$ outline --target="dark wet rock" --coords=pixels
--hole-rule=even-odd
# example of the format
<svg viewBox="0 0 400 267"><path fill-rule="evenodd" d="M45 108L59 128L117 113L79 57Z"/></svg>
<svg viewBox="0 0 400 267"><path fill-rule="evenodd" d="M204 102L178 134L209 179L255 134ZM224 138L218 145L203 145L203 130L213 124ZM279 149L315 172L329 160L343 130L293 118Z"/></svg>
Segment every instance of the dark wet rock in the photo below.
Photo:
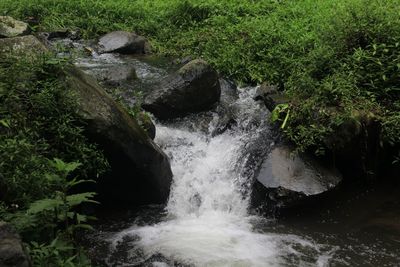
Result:
<svg viewBox="0 0 400 267"><path fill-rule="evenodd" d="M357 110L352 110L352 117L345 119L336 130L334 134L330 135L325 141L326 145L334 148L332 152L335 156L337 166L348 179L368 179L372 180L380 176L388 170L393 167L392 160L394 156L398 155L399 148L393 150L381 143L382 125L379 121L378 117L368 110L363 111ZM332 108L329 112L337 112L336 108Z"/></svg>
<svg viewBox="0 0 400 267"><path fill-rule="evenodd" d="M193 113L206 110L212 107L215 103L219 101L221 90L217 72L206 62L202 60L193 60L181 68L175 73L166 78L145 98L145 102L142 106L145 110L154 114L157 118L164 119L169 119L183 116L189 113Z"/></svg>
<svg viewBox="0 0 400 267"><path fill-rule="evenodd" d="M106 201L120 201L125 204L164 203L168 199L172 174L168 158L163 152L148 136L135 120L99 86L95 80L77 68L69 68L66 79L69 86L78 96L80 114L87 124L86 129L90 138L99 144L104 151L112 167L112 174L99 180L98 184L100 193Z"/></svg>
<svg viewBox="0 0 400 267"><path fill-rule="evenodd" d="M295 154L292 148L286 145L279 145L272 150L262 164L259 174L256 177L254 184L252 200L254 206L281 207L289 207L298 204L301 200L324 193L336 187L342 179L341 175L334 169L325 167L309 156L302 154Z"/></svg>
<svg viewBox="0 0 400 267"><path fill-rule="evenodd" d="M23 36L19 37L9 38L0 39L0 53L18 53L19 55L23 55L27 56L31 55L33 50L36 53L42 52L42 53L47 51L46 47L35 37L31 35L27 35L29 36Z"/></svg>
<svg viewBox="0 0 400 267"><path fill-rule="evenodd" d="M257 92L254 98L254 100L259 101L263 101L268 110L273 111L277 105L289 102L287 98L282 92L278 91L278 90L277 86L271 85L268 83L263 83L258 87Z"/></svg>
<svg viewBox="0 0 400 267"><path fill-rule="evenodd" d="M238 93L236 84L234 82L224 78L220 78L219 81L221 89L221 94L220 99L221 105L225 105L225 106L229 105L234 102L238 99Z"/></svg>
<svg viewBox="0 0 400 267"><path fill-rule="evenodd" d="M232 105L238 98L238 94L237 87L235 83L222 77L219 81L221 89L220 104L216 107L215 112L219 115L213 118L216 123L212 132L212 136L218 135L223 133L227 130L232 128L233 126L237 124L237 114L235 114L234 109Z"/></svg>
<svg viewBox="0 0 400 267"><path fill-rule="evenodd" d="M7 16L0 16L0 38L7 38L20 36L25 35L29 33L29 27L27 23L20 21L14 19L14 18Z"/></svg>
<svg viewBox="0 0 400 267"><path fill-rule="evenodd" d="M10 224L0 221L0 267L27 267L31 266L30 261L28 254L24 251L21 240L18 234L13 229Z"/></svg>
<svg viewBox="0 0 400 267"><path fill-rule="evenodd" d="M134 33L122 31L115 31L105 35L101 37L98 43L98 49L100 53L111 53L132 54L148 54L150 51L150 45L147 39Z"/></svg>

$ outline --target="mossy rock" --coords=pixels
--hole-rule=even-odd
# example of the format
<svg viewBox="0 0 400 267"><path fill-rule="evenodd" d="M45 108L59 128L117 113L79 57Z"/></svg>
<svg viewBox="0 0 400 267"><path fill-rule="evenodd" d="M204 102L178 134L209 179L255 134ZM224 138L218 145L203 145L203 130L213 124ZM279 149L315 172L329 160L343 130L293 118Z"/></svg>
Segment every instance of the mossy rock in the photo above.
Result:
<svg viewBox="0 0 400 267"><path fill-rule="evenodd" d="M43 53L47 52L47 50L45 46L35 37L31 35L27 35L29 36L23 36L19 37L9 38L0 39L0 53L9 54L9 53L29 55L34 55L39 53Z"/></svg>
<svg viewBox="0 0 400 267"><path fill-rule="evenodd" d="M29 33L29 27L27 23L20 21L14 19L14 18L7 16L0 16L0 38L7 38L20 36L25 35Z"/></svg>
<svg viewBox="0 0 400 267"><path fill-rule="evenodd" d="M79 101L79 112L86 123L85 127L90 138L99 144L104 151L112 167L113 173L99 182L99 191L105 201L114 200L129 204L163 203L168 199L170 186L172 178L172 174L168 158L158 146L151 140L147 134L131 116L100 87L95 79L75 67L68 67L66 71L65 79L69 88L75 93Z"/></svg>

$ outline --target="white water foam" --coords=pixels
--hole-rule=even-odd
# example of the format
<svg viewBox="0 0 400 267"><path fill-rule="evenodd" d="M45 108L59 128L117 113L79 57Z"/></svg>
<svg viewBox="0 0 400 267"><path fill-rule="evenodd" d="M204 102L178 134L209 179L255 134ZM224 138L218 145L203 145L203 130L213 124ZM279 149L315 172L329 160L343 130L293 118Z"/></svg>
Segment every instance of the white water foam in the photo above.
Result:
<svg viewBox="0 0 400 267"><path fill-rule="evenodd" d="M174 180L167 209L169 219L158 224L141 227L134 226L118 234L114 239L114 247L125 236L139 236L138 240L133 242L135 246L141 248L146 259L159 253L170 260L185 264L197 266L322 266L329 262L321 259L320 247L312 241L291 234L258 233L254 230L251 222L255 219L248 214L248 198L246 194L249 180L249 172L244 170L250 157L249 147L260 142L260 146L266 146L269 142L262 142L263 134L268 130L265 124L267 112L252 99L255 89L241 89L240 98L233 104L242 118L234 128L214 137L201 131L191 130L181 125L157 125L157 142L170 157ZM312 250L313 257L303 255L304 251Z"/></svg>

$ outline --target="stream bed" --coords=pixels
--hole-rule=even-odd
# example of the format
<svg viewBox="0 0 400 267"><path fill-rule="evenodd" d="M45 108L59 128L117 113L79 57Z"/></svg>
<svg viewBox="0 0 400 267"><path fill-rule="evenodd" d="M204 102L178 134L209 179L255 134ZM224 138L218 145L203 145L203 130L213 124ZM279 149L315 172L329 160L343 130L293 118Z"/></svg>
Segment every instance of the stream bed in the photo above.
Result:
<svg viewBox="0 0 400 267"><path fill-rule="evenodd" d="M166 122L155 121L157 132L155 141L169 156L174 177L169 200L166 206L146 206L129 210L117 207L101 211L94 231L86 234L82 243L87 247L90 257L100 266L233 266L400 266L400 235L399 186L352 188L313 206L262 216L253 211L250 206L251 185L260 165L274 143L275 137L268 120L269 114L264 105L254 100L257 87L247 87L232 89L229 83L223 82L221 103L209 111ZM122 96L129 103L134 103L138 88L144 95L151 86L178 67L165 61L148 58L122 57L108 54L78 60L76 64L87 72L103 80L110 70L115 70L122 66L120 73L124 72L124 67L135 68L137 78L118 83L118 91L113 92ZM225 128L227 114L233 117L235 123Z"/></svg>

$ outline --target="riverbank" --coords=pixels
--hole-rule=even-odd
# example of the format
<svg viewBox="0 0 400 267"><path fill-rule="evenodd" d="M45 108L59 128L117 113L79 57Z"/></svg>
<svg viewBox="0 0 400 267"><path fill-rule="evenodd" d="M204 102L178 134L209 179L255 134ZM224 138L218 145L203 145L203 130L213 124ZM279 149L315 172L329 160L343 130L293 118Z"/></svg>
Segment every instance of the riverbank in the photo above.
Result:
<svg viewBox="0 0 400 267"><path fill-rule="evenodd" d="M153 46L153 50L162 55L202 57L223 74L241 83L257 83L266 82L277 85L285 94L286 102L280 109L281 119L288 118L283 129L289 139L295 143L299 150L310 150L320 154L337 154L339 159L346 153L344 148L351 146L360 151L351 156L360 158L359 168L363 174L380 171L368 165L376 159L370 155L382 150L386 161L396 161L400 139L398 133L400 129L399 100L399 45L400 31L399 6L393 1L349 1L343 0L315 1L305 0L293 2L289 1L219 1L209 0L198 3L194 1L107 1L75 1L55 2L50 0L18 1L4 0L0 5L0 13L13 15L23 20L30 20L33 30L57 30L66 28L79 31L83 38L92 38L113 30L125 30L134 31L149 38ZM374 149L365 149L364 142ZM368 136L375 136L371 141Z"/></svg>

